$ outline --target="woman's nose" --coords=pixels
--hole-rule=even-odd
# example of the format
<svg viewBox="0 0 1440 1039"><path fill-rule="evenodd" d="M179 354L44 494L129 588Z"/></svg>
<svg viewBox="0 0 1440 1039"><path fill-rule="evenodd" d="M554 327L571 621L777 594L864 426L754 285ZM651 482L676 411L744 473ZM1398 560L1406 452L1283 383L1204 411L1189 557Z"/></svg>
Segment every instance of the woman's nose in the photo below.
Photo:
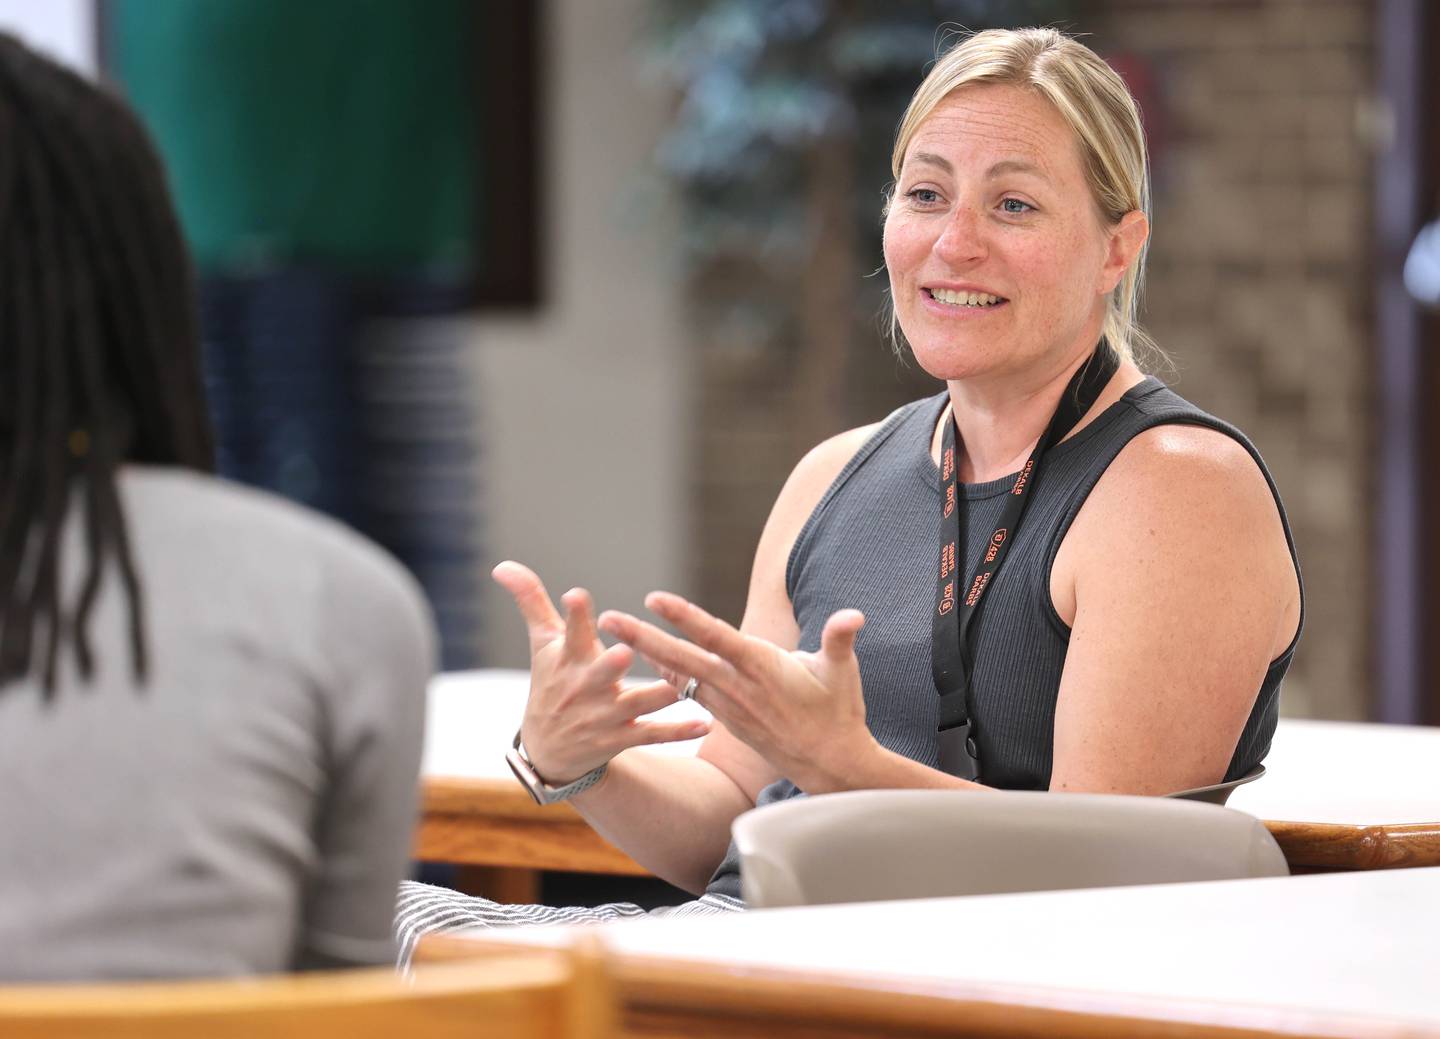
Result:
<svg viewBox="0 0 1440 1039"><path fill-rule="evenodd" d="M950 215L939 238L935 243L934 250L938 258L951 265L965 265L985 257L987 249L980 221L977 214L970 207L958 206Z"/></svg>

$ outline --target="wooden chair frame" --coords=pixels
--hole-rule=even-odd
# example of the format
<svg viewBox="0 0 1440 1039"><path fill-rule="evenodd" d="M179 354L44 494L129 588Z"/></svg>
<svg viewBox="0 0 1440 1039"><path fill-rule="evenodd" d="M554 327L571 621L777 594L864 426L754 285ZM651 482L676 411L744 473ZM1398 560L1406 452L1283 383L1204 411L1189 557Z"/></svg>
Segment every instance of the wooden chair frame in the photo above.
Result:
<svg viewBox="0 0 1440 1039"><path fill-rule="evenodd" d="M517 950L476 963L422 966L406 978L387 968L228 980L0 986L0 1035L10 1039L245 1039L258 1035L273 1039L389 1039L398 1035L411 1039L607 1039L616 1036L617 1004L598 943L590 942L567 951Z"/></svg>

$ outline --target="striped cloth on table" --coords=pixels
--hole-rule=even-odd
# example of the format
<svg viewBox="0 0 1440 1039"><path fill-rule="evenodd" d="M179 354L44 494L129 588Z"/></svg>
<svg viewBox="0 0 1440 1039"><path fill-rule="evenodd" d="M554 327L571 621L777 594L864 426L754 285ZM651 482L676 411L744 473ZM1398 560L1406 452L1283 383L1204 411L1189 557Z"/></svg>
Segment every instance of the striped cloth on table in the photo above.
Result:
<svg viewBox="0 0 1440 1039"><path fill-rule="evenodd" d="M595 907L560 907L500 904L484 898L465 895L446 888L410 881L401 883L397 904L395 932L400 970L408 970L417 942L426 934L465 928L600 923L635 917L671 917L713 915L742 911L746 908L743 902L727 895L706 893L697 900L648 911L632 903L611 903Z"/></svg>

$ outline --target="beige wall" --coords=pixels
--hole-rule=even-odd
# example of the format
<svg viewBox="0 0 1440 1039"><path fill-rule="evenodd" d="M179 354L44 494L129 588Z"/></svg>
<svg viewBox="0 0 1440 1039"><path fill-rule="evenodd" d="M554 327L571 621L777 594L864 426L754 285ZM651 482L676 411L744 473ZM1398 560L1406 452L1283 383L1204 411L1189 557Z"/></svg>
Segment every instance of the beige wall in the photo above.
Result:
<svg viewBox="0 0 1440 1039"><path fill-rule="evenodd" d="M668 111L665 90L636 73L644 4L639 0L552 0L548 10L546 183L534 186L548 213L546 304L534 315L479 318L472 322L471 372L480 413L484 543L495 559L516 558L536 568L556 596L572 585L585 585L605 605L639 611L644 593L658 587L687 592L684 536L688 523L684 466L688 451L688 353L679 311L672 198L651 167L656 138ZM523 666L528 661L524 631L507 597L486 579L485 661L492 666Z"/></svg>

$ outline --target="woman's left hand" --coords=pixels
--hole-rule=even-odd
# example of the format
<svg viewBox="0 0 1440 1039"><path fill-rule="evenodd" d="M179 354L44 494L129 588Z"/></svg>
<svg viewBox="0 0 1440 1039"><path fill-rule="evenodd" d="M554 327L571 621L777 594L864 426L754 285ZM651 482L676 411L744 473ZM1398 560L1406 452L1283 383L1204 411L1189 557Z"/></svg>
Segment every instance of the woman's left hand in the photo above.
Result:
<svg viewBox="0 0 1440 1039"><path fill-rule="evenodd" d="M599 617L598 627L628 645L663 671L676 675L680 685L691 675L700 682L695 696L731 733L748 744L801 789L811 794L846 788L845 774L865 755L879 749L865 724L865 711L854 641L865 620L860 612L849 608L831 615L823 629L820 652L786 651L767 641L743 633L679 596L658 591L646 597L646 606L677 628L690 642L628 614L608 610Z"/></svg>

